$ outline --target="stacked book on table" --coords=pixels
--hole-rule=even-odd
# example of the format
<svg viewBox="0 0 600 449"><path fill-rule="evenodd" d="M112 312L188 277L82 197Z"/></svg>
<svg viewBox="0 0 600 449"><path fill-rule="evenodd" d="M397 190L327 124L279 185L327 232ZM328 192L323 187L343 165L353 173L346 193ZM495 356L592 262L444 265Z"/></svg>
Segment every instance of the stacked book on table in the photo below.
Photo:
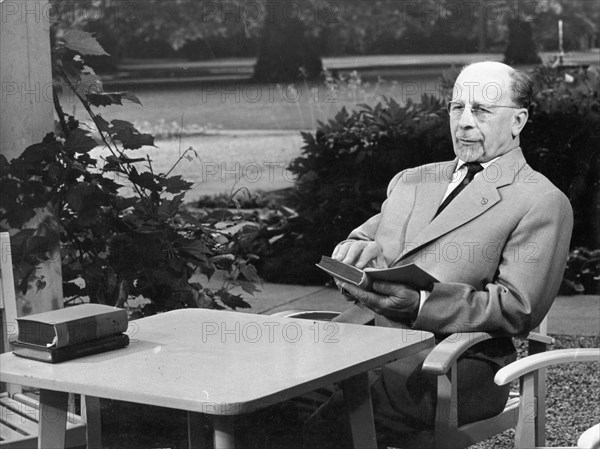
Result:
<svg viewBox="0 0 600 449"><path fill-rule="evenodd" d="M14 348L13 353L18 356L51 363L55 363L125 347L129 344L129 337L124 333L128 326L127 310L100 304L82 304L56 310L17 318L18 330L18 336L16 341L12 343Z"/></svg>

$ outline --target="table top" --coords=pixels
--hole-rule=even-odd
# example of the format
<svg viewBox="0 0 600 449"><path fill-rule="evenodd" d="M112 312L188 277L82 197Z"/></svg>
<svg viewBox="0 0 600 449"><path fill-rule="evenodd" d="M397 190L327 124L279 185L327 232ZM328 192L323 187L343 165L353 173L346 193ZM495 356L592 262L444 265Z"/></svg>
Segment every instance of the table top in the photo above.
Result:
<svg viewBox="0 0 600 449"><path fill-rule="evenodd" d="M183 309L132 321L129 326L130 345L126 348L55 364L50 364L17 357L10 352L0 355L0 381L53 390L219 415L233 415L247 412L280 402L382 365L434 345L432 334L419 331L305 320L202 309Z"/></svg>

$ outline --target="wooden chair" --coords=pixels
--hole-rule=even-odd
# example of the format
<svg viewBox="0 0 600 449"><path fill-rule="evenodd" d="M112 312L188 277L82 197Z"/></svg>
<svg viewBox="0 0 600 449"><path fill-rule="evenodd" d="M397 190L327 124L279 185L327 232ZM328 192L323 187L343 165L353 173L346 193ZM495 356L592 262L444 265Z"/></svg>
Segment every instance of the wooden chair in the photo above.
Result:
<svg viewBox="0 0 600 449"><path fill-rule="evenodd" d="M19 385L6 384L6 391L0 392L0 448L9 449L36 448L40 414L40 404L36 399L22 393L22 389ZM1 342L0 351L5 352L11 351L11 342L17 337L17 312L9 234L3 231L0 235L0 288ZM69 411L67 419L66 447L86 446L92 449L98 449L102 448L100 428L100 406L98 398L82 397L81 402L82 417ZM32 362L32 369L36 369L33 364L43 362Z"/></svg>
<svg viewBox="0 0 600 449"><path fill-rule="evenodd" d="M450 448L467 447L492 437L509 429L516 427L518 420L518 414L520 399L518 395L511 394L504 409L500 414L488 419L458 426L457 393L457 360L466 350L478 343L493 338L490 334L482 332L457 333L448 337L434 348L423 363L423 371L438 376L438 389L435 431L435 448ZM540 327L541 332L531 332L527 337L529 355L546 352L548 345L555 341L546 335L547 320L545 318ZM545 399L545 370L541 368L532 373L533 386L539 398ZM536 438L543 447L545 435L545 413L540 413L535 419L533 426L536 432Z"/></svg>
<svg viewBox="0 0 600 449"><path fill-rule="evenodd" d="M458 426L457 395L457 360L469 348L480 342L493 338L490 334L482 332L456 333L448 337L434 348L423 363L423 371L438 376L438 391L435 430L432 438L431 433L422 433L409 442L407 447L426 447L455 449L472 445L515 427L518 419L519 399L518 394L511 395L502 413L492 418ZM365 312L355 305L340 314L335 312L301 311L296 310L276 312L280 316L317 319L314 314L323 314L324 318L359 324L369 324L373 315ZM537 332L533 332L528 335L528 351L529 355L546 351L547 345L553 343L553 338L546 336L547 322L545 318ZM541 400L545 399L545 370L541 368L533 373L535 393ZM543 412L534 420L538 444L543 445L545 424Z"/></svg>
<svg viewBox="0 0 600 449"><path fill-rule="evenodd" d="M537 354L520 359L508 365L497 372L494 381L499 385L504 385L519 378L519 390L520 402L518 410L518 419L515 434L515 448L531 448L544 446L544 442L537 441L538 433L535 420L530 419L533 413L535 417L545 412L543 399L537 396L535 385L535 374L541 370L553 365L576 362L600 362L600 348L579 348L556 350ZM585 448L600 448L600 424L597 424L582 434L578 441L578 447Z"/></svg>

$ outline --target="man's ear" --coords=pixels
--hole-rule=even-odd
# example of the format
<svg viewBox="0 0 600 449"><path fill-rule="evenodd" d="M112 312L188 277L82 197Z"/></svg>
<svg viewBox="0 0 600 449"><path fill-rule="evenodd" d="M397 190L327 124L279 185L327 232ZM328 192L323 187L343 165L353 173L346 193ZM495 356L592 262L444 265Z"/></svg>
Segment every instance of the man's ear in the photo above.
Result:
<svg viewBox="0 0 600 449"><path fill-rule="evenodd" d="M524 127L527 122L528 118L528 110L525 108L521 108L514 114L513 119L511 131L513 136L514 137L518 136Z"/></svg>

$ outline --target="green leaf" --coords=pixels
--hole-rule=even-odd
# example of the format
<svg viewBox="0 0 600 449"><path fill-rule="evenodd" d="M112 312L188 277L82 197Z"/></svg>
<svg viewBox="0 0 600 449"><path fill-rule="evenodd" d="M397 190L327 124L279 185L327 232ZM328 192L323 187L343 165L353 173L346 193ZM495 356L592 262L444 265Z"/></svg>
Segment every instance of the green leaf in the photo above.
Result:
<svg viewBox="0 0 600 449"><path fill-rule="evenodd" d="M259 290L256 285L252 282L246 281L236 280L231 283L241 287L243 291L253 296L255 292L260 292L260 288Z"/></svg>
<svg viewBox="0 0 600 449"><path fill-rule="evenodd" d="M129 92L95 93L86 93L86 98L93 106L97 106L122 105L123 101L127 101L138 104L142 106L141 102L134 94Z"/></svg>
<svg viewBox="0 0 600 449"><path fill-rule="evenodd" d="M88 72L79 74L77 79L76 86L77 93L84 97L94 94L101 94L103 91L103 85L101 79L94 73L92 69L86 68Z"/></svg>
<svg viewBox="0 0 600 449"><path fill-rule="evenodd" d="M118 211L122 211L134 206L139 200L137 197L131 197L125 198L121 197L117 197L114 201L114 206Z"/></svg>
<svg viewBox="0 0 600 449"><path fill-rule="evenodd" d="M206 255L210 255L212 252L210 248L205 244L199 240L195 240L193 241L186 241L179 245L179 250L183 252L200 259L206 259Z"/></svg>
<svg viewBox="0 0 600 449"><path fill-rule="evenodd" d="M165 187L167 192L176 194L181 192L188 191L194 184L185 180L179 175L164 179L162 183Z"/></svg>
<svg viewBox="0 0 600 449"><path fill-rule="evenodd" d="M89 136L89 134L81 129L74 129L69 135L65 142L64 148L67 152L72 154L77 153L86 153L90 151L98 145L95 140Z"/></svg>
<svg viewBox="0 0 600 449"><path fill-rule="evenodd" d="M165 218L170 218L177 214L179 210L179 208L183 202L183 198L184 194L175 196L172 200L163 198L160 203L158 211L158 215L162 218L167 219Z"/></svg>
<svg viewBox="0 0 600 449"><path fill-rule="evenodd" d="M122 187L122 185L117 183L113 179L105 177L101 177L98 181L99 185L104 189L109 192L115 194L117 193L118 189Z"/></svg>
<svg viewBox="0 0 600 449"><path fill-rule="evenodd" d="M105 51L92 34L84 31L73 29L69 29L64 33L63 37L66 47L74 51L83 55L108 56L109 54Z"/></svg>
<svg viewBox="0 0 600 449"><path fill-rule="evenodd" d="M241 308L249 308L252 306L244 300L241 295L236 295L232 294L225 290L221 289L214 294L221 300L221 302L232 309Z"/></svg>
<svg viewBox="0 0 600 449"><path fill-rule="evenodd" d="M143 188L156 192L160 191L160 187L156 181L155 177L152 173L148 172L138 173L134 166L129 176L129 180L133 183Z"/></svg>
<svg viewBox="0 0 600 449"><path fill-rule="evenodd" d="M240 263L240 270L245 279L252 282L260 282L260 278L259 277L256 269L252 264L248 264L248 263L244 262Z"/></svg>
<svg viewBox="0 0 600 449"><path fill-rule="evenodd" d="M111 125L110 132L113 139L120 141L125 149L138 149L144 146L154 146L154 137L149 134L141 134L130 122L119 120L111 120Z"/></svg>

